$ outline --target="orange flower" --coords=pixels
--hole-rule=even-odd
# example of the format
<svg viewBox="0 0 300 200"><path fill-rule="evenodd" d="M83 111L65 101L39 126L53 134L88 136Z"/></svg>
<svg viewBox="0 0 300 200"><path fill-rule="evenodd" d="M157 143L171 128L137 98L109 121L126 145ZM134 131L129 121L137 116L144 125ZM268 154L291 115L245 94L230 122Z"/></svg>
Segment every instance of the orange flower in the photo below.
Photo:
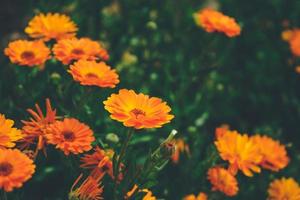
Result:
<svg viewBox="0 0 300 200"><path fill-rule="evenodd" d="M207 200L208 198L206 194L202 192L201 192L196 196L193 194L188 195L183 198L183 200Z"/></svg>
<svg viewBox="0 0 300 200"><path fill-rule="evenodd" d="M143 189L140 191L146 193L146 194L143 198L142 200L156 200L156 199L155 195L154 197L151 191L147 189Z"/></svg>
<svg viewBox="0 0 300 200"><path fill-rule="evenodd" d="M43 65L49 58L50 60L50 51L48 47L41 41L35 41L19 40L15 40L17 41L10 42L8 46L4 51L5 55L9 57L11 62L17 64L24 66L30 66L30 67L38 65Z"/></svg>
<svg viewBox="0 0 300 200"><path fill-rule="evenodd" d="M234 37L240 35L241 30L240 26L236 23L235 19L227 16L217 11L210 8L206 8L204 9L199 11L194 15L196 23L203 28L208 32L222 32L228 36L229 37Z"/></svg>
<svg viewBox="0 0 300 200"><path fill-rule="evenodd" d="M221 137L225 134L227 134L225 133L229 130L229 126L227 125L223 125L215 129L215 136L217 139Z"/></svg>
<svg viewBox="0 0 300 200"><path fill-rule="evenodd" d="M295 56L300 56L300 32L294 36L293 37L289 42L291 51Z"/></svg>
<svg viewBox="0 0 300 200"><path fill-rule="evenodd" d="M77 154L81 153L85 151L88 151L93 148L91 144L95 139L93 135L93 131L86 125L73 118L66 118L62 121L57 121L48 127L46 136L48 140L49 143L56 145L56 148L58 148L64 151L65 155L69 155L70 153Z"/></svg>
<svg viewBox="0 0 300 200"><path fill-rule="evenodd" d="M13 190L14 188L18 188L22 187L23 183L30 179L32 176L35 170L35 165L34 165L32 160L28 158L25 154L16 149L0 149L0 188L6 190L4 191L9 192Z"/></svg>
<svg viewBox="0 0 300 200"><path fill-rule="evenodd" d="M46 115L44 115L39 105L35 103L35 105L37 112L31 109L27 109L27 112L32 116L29 121L21 120L24 125L22 128L22 133L24 134L24 138L21 141L21 149L28 149L30 145L37 143L35 154L36 155L38 151L39 150L43 150L45 154L46 138L46 131L50 124L54 123L58 117L56 115L56 110L51 108L51 104L49 99L46 99Z"/></svg>
<svg viewBox="0 0 300 200"><path fill-rule="evenodd" d="M67 16L63 14L59 14L57 13L53 14L51 13L43 14L41 13L33 18L29 23L30 24L26 27L25 31L30 37L35 38L41 38L46 41L50 40L51 39L55 39L57 40L65 38L74 37L76 34L77 28L75 23Z"/></svg>
<svg viewBox="0 0 300 200"><path fill-rule="evenodd" d="M69 39L64 39L60 40L54 45L53 50L54 53L56 58L64 64L66 65L70 63L74 60L78 60L82 59L89 60L95 60L99 59L106 60L110 57L109 56L106 50L99 43L88 38L83 38L79 39L75 38L67 38Z"/></svg>
<svg viewBox="0 0 300 200"><path fill-rule="evenodd" d="M74 80L78 82L82 85L94 86L103 87L108 87L113 88L119 83L118 74L107 65L103 62L98 63L94 61L93 61L80 60L73 65L72 65L68 71L73 77Z"/></svg>
<svg viewBox="0 0 300 200"><path fill-rule="evenodd" d="M1 148L5 147L10 148L15 146L15 142L21 139L23 136L20 130L13 128L14 122L13 120L7 119L6 119L4 115L0 114L0 148Z"/></svg>
<svg viewBox="0 0 300 200"><path fill-rule="evenodd" d="M133 127L137 129L148 128L156 128L161 127L164 123L169 123L174 116L169 114L171 108L164 102L160 99L155 97L150 97L141 93L137 95L133 90L121 89L118 94L112 94L104 103L106 110L111 113L110 117L115 120L123 122L124 126Z"/></svg>
<svg viewBox="0 0 300 200"><path fill-rule="evenodd" d="M128 192L127 193L125 197L125 199L128 199L132 197L136 192L142 193L146 193L144 197L143 196L142 200L156 200L156 199L155 195L154 197L151 191L147 189L142 189L138 190L138 186L135 184L132 189Z"/></svg>
<svg viewBox="0 0 300 200"><path fill-rule="evenodd" d="M80 159L82 163L80 166L80 167L90 169L92 169L93 172L96 168L96 170L100 170L103 174L107 173L111 176L110 177L114 179L113 171L113 167L112 158L114 154L115 153L111 150L106 150L106 151L97 147L94 149L94 153L90 154L86 154ZM122 178L122 174L120 174L119 179L120 181Z"/></svg>
<svg viewBox="0 0 300 200"><path fill-rule="evenodd" d="M213 167L208 170L208 180L211 182L213 191L220 191L224 193L225 195L229 196L233 196L237 194L238 192L238 183L236 179L230 172L223 168L219 167Z"/></svg>
<svg viewBox="0 0 300 200"><path fill-rule="evenodd" d="M178 139L174 139L173 142L175 145L175 151L172 156L171 159L173 162L177 164L179 161L181 152L182 153L187 153L185 154L190 155L190 152L188 144L186 144L184 140L180 138Z"/></svg>
<svg viewBox="0 0 300 200"><path fill-rule="evenodd" d="M222 159L229 161L229 170L232 174L236 175L238 168L247 176L253 176L251 170L255 172L260 172L260 168L258 166L262 159L262 157L259 151L259 146L252 140L246 134L242 135L235 131L227 131L222 137L218 138L215 144L219 152Z"/></svg>
<svg viewBox="0 0 300 200"><path fill-rule="evenodd" d="M300 200L300 188L298 183L292 178L281 178L283 179L278 179L273 181L270 185L268 190L268 194L269 194L268 200Z"/></svg>
<svg viewBox="0 0 300 200"><path fill-rule="evenodd" d="M95 172L86 178L84 182L76 189L74 191L74 188L78 183L82 177L83 175L81 174L75 181L73 185L69 194L69 199L88 200L99 200L104 199L100 196L102 196L103 190L103 185L101 188L101 182L103 175L103 174Z"/></svg>
<svg viewBox="0 0 300 200"><path fill-rule="evenodd" d="M278 171L283 168L286 167L289 162L289 158L286 151L285 146L280 144L278 141L276 141L269 137L257 135L252 137L253 141L259 146L260 153L262 156L262 160L260 164L263 168L269 169L273 171Z"/></svg>

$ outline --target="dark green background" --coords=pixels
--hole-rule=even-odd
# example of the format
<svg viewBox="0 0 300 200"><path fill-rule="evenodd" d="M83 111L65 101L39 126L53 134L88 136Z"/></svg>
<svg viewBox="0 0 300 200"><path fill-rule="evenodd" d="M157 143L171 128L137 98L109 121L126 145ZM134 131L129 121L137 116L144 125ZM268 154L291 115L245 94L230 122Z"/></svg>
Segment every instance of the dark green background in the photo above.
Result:
<svg viewBox="0 0 300 200"><path fill-rule="evenodd" d="M141 131L135 135L131 151L139 157L147 154L150 148L154 149L159 143L173 129L177 129L180 137L184 137L191 147L192 157L182 159L178 165L169 164L160 173L157 185L152 188L154 194L158 197L170 200L179 199L186 194L202 191L210 193L210 186L206 178L207 169L220 161L213 145L214 128L226 122L234 129L251 134L258 133L269 135L287 145L291 161L287 168L278 173L270 173L266 170L250 179L239 174L240 193L234 199L250 200L255 199L266 199L268 185L274 178L283 176L294 177L300 182L299 166L300 162L299 149L300 96L299 92L300 76L294 69L297 64L297 59L292 57L287 44L281 38L284 20L288 20L292 28L300 25L300 0L254 0L250 1L232 0L223 0L218 2L221 10L230 16L234 16L242 27L242 35L232 39L219 34L208 34L195 25L192 14L208 2L197 0L117 0L113 1L95 0L56 1L2 0L0 4L0 28L1 52L7 46L8 42L18 38L25 38L24 29L31 18L38 12L61 12L70 15L79 27L78 36L101 40L107 47L111 57L108 63L119 71L121 83L114 89L102 89L82 86L74 82L61 64L53 60L48 62L44 71L40 71L14 65L1 53L0 58L0 112L15 120L18 127L22 127L20 121L29 117L25 110L37 103L43 106L45 98L49 97L61 116L72 116L90 125L98 138L113 148L119 148L119 144L113 144L105 140L105 134L114 132L123 140L124 136L124 129L120 123L111 120L103 107L102 101L122 87L131 89L164 99L171 106L175 119L160 129L153 131ZM49 146L47 159L42 154L38 157L36 174L24 187L9 194L9 199L34 200L65 199L72 183L79 174L77 158L73 157L66 158L60 153ZM221 194L217 193L212 197L216 199L227 199ZM132 56L126 58L122 55L126 52ZM110 199L110 194L106 192L106 199ZM109 186L109 178L105 183Z"/></svg>

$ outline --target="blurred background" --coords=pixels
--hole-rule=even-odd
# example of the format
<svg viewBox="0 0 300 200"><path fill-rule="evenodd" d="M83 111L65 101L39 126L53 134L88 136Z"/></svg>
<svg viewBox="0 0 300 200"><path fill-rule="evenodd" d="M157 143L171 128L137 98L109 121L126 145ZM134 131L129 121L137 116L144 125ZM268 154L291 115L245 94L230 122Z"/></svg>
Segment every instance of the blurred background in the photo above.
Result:
<svg viewBox="0 0 300 200"><path fill-rule="evenodd" d="M106 139L107 134L114 133L124 139L124 129L120 123L111 120L102 103L110 94L116 92L121 88L126 88L162 98L171 106L175 119L164 127L153 131L142 131L135 135L131 148L137 159L141 159L174 129L179 131L178 137L183 138L190 145L191 157L183 156L177 164L169 163L160 173L157 184L152 188L154 195L163 199L177 200L190 193L209 192L211 187L206 178L207 169L220 161L213 144L215 128L226 123L233 129L250 134L259 133L269 135L287 145L288 151L291 161L287 168L277 173L271 173L265 170L251 178L247 178L242 175L238 176L241 191L235 198L227 198L221 194L215 194L213 199L266 199L268 185L273 178L282 176L293 177L299 181L300 148L300 95L299 91L300 75L295 72L295 68L299 62L290 52L288 45L281 38L281 32L286 29L300 26L300 0L254 0L250 1L230 0L212 0L208 1L198 0L151 0L113 0L109 1L97 0L82 1L78 0L52 1L40 0L0 0L0 49L0 112L15 120L17 128L22 126L20 120L30 118L25 109L33 107L36 102L44 108L45 98L49 97L53 105L61 116L71 116L77 118L91 126L100 142L114 149L118 144ZM74 82L63 66L54 60L48 61L45 70L32 69L11 64L8 58L4 56L3 51L10 41L20 38L28 38L23 32L30 19L39 12L55 12L68 14L79 27L78 36L101 41L109 51L110 57L108 63L120 73L120 84L114 89L86 88ZM37 170L33 178L22 188L9 195L9 199L32 200L56 200L65 199L73 182L80 173L76 158L70 157L66 158L50 146L46 159L41 153L38 158ZM242 34L234 39L228 38L220 34L210 34L195 25L192 14L206 5L212 5L226 14L235 18L242 27Z"/></svg>

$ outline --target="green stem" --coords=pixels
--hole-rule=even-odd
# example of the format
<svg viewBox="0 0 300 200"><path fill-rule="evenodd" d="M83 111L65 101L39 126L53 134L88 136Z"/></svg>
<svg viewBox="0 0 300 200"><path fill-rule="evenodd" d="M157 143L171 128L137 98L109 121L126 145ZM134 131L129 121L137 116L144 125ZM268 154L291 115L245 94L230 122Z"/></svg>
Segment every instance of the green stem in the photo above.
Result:
<svg viewBox="0 0 300 200"><path fill-rule="evenodd" d="M120 171L120 166L124 157L130 140L133 135L134 131L135 130L130 128L128 131L127 136L123 144L122 145L119 157L117 159L117 163L115 168L114 169L114 187L113 191L114 199L117 200L117 189L118 179Z"/></svg>

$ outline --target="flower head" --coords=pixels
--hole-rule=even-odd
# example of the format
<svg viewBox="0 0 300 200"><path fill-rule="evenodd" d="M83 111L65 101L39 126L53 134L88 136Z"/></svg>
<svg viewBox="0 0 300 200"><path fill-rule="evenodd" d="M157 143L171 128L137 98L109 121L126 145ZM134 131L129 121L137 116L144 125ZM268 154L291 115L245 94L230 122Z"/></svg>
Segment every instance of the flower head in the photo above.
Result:
<svg viewBox="0 0 300 200"><path fill-rule="evenodd" d="M183 200L207 200L208 198L206 194L202 192L201 192L196 196L193 194L188 195L183 198Z"/></svg>
<svg viewBox="0 0 300 200"><path fill-rule="evenodd" d="M159 98L154 97L150 97L141 93L137 95L133 90L121 89L118 94L112 94L104 103L106 110L111 113L110 117L115 120L123 122L124 126L133 127L137 129L148 128L156 128L161 127L164 123L169 123L174 116L170 114L171 108L164 102Z"/></svg>
<svg viewBox="0 0 300 200"><path fill-rule="evenodd" d="M260 153L262 156L262 160L260 164L263 168L269 169L273 171L278 171L283 168L286 167L289 162L289 158L286 151L285 146L280 144L278 141L272 139L271 137L257 135L252 137L252 139L259 147Z"/></svg>
<svg viewBox="0 0 300 200"><path fill-rule="evenodd" d="M283 179L278 179L273 181L270 185L268 190L268 194L269 194L268 200L299 200L300 198L300 188L298 183L292 178L281 178Z"/></svg>
<svg viewBox="0 0 300 200"><path fill-rule="evenodd" d="M28 149L30 145L37 143L35 155L39 150L44 150L44 154L45 152L45 147L47 143L46 138L46 132L49 125L55 122L58 117L56 115L56 110L52 108L51 104L49 99L46 99L46 115L44 115L39 105L35 104L36 109L37 111L32 110L34 109L27 109L28 113L32 116L29 120L30 121L21 120L24 125L22 128L22 132L24 136L24 137L21 141L21 149Z"/></svg>
<svg viewBox="0 0 300 200"><path fill-rule="evenodd" d="M228 36L229 37L234 37L240 35L241 30L240 26L236 23L235 19L227 16L217 11L210 8L206 8L202 10L201 10L197 13L194 16L197 24L203 28L208 32L222 32Z"/></svg>
<svg viewBox="0 0 300 200"><path fill-rule="evenodd" d="M98 63L94 61L80 60L79 61L73 64L68 71L72 76L75 81L80 82L81 85L95 86L102 87L107 87L114 88L119 82L119 77L117 73L107 65L103 62Z"/></svg>
<svg viewBox="0 0 300 200"><path fill-rule="evenodd" d="M299 45L300 39L300 29L293 29L291 30L286 30L282 32L282 39L287 42L288 42L292 53L296 56L300 56L300 43Z"/></svg>
<svg viewBox="0 0 300 200"><path fill-rule="evenodd" d="M73 118L66 118L62 121L57 121L49 126L47 130L47 134L46 135L48 143L55 145L57 149L58 148L64 151L65 155L69 155L70 153L77 154L81 153L85 151L89 151L92 147L91 143L95 140L94 136L93 135L93 131L86 125Z"/></svg>
<svg viewBox="0 0 300 200"><path fill-rule="evenodd" d="M190 152L189 145L181 138L177 139L174 139L173 142L175 145L175 151L172 156L171 159L174 163L178 163L180 158L180 154L183 153L187 153L185 154L190 155Z"/></svg>
<svg viewBox="0 0 300 200"><path fill-rule="evenodd" d="M223 168L219 167L214 167L209 169L207 175L208 175L208 179L212 185L212 190L216 191L220 191L224 193L225 195L229 196L233 196L237 194L238 192L238 183L236 179L230 172Z"/></svg>
<svg viewBox="0 0 300 200"><path fill-rule="evenodd" d="M5 148L10 148L15 146L15 142L23 138L21 131L16 128L13 128L14 122L13 120L7 119L6 119L4 115L0 114L0 148L7 147Z"/></svg>
<svg viewBox="0 0 300 200"><path fill-rule="evenodd" d="M11 62L19 65L26 66L30 66L30 67L39 65L40 66L44 64L49 58L50 60L50 51L48 47L41 41L35 41L19 40L15 40L17 41L10 42L8 46L4 51L5 55L9 57Z"/></svg>
<svg viewBox="0 0 300 200"><path fill-rule="evenodd" d="M229 162L229 170L232 174L236 174L239 168L246 176L253 176L252 171L256 172L260 172L259 163L261 162L262 158L259 150L259 146L252 140L246 134L242 135L235 131L228 131L224 135L218 138L215 142L216 147L219 152L222 159Z"/></svg>
<svg viewBox="0 0 300 200"><path fill-rule="evenodd" d="M46 41L50 40L51 39L55 39L57 40L65 38L74 37L76 33L77 29L77 27L75 23L67 16L63 14L53 13L55 14L49 13L45 14L41 13L33 18L29 23L30 24L26 27L25 31L30 37L35 38L40 38Z"/></svg>
<svg viewBox="0 0 300 200"><path fill-rule="evenodd" d="M103 174L95 172L86 178L77 189L74 190L74 188L78 183L82 177L83 175L81 174L75 181L73 185L69 194L69 199L88 200L99 200L104 199L100 196L102 196L103 190L103 186L101 186L101 182L103 175Z"/></svg>
<svg viewBox="0 0 300 200"><path fill-rule="evenodd" d="M22 187L23 183L30 179L32 176L35 170L35 166L33 163L33 161L20 151L16 149L0 149L0 188L6 190L4 191L8 192L12 191L14 188L18 188Z"/></svg>
<svg viewBox="0 0 300 200"><path fill-rule="evenodd" d="M55 57L64 64L69 64L72 62L71 61L83 59L88 60L97 60L99 59L106 60L110 57L109 56L106 50L99 43L88 38L83 38L79 39L75 38L67 38L69 39L64 39L60 40L54 45L53 50Z"/></svg>

